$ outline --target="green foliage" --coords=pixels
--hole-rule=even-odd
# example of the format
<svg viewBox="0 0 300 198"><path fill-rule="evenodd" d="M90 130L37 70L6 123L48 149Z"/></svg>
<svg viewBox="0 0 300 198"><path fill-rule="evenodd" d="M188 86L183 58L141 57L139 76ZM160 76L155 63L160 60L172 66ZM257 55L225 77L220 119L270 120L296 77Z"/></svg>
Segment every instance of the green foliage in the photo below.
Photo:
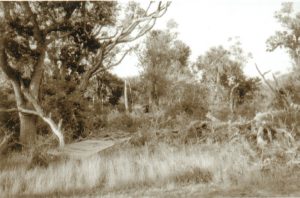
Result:
<svg viewBox="0 0 300 198"><path fill-rule="evenodd" d="M144 88L149 100L158 106L162 97L166 97L167 90L174 82L174 80L169 78L174 75L174 71L177 73L183 72L186 70L190 53L190 48L186 44L181 41L176 39L177 34L170 31L154 30L156 31L151 31L149 35L146 39L144 48L141 55L139 56L139 60L143 69L142 73L142 77L145 84Z"/></svg>
<svg viewBox="0 0 300 198"><path fill-rule="evenodd" d="M78 91L79 76L75 73L70 73L65 70L53 70L53 72L57 72L61 75L47 75L42 86L41 95L42 96L41 101L43 101L43 106L47 112L51 112L55 119L56 120L63 119L63 126L65 130L65 136L69 139L76 139L80 137L85 137L96 130L99 130L107 125L107 117L108 111L117 106L119 102L120 98L123 94L123 80L122 80L108 72L99 73L96 77L91 80L91 85L83 92ZM46 132L49 130L43 130Z"/></svg>
<svg viewBox="0 0 300 198"><path fill-rule="evenodd" d="M194 66L202 75L201 82L207 86L208 92L209 109L220 119L227 120L232 113L232 109L236 113L242 113L243 104L249 105L255 98L259 89L259 78L247 78L243 72L243 67L250 57L250 55L245 55L245 52L241 48L239 42L227 49L221 46L211 48L203 55L199 56ZM252 115L255 111L255 107L252 113L248 112L247 115Z"/></svg>
<svg viewBox="0 0 300 198"><path fill-rule="evenodd" d="M90 85L85 92L85 97L87 97L94 100L95 101L101 101L102 105L108 105L117 106L119 103L120 99L123 94L124 83L123 80L107 71L104 71L104 72L97 74L95 78L91 80L91 81Z"/></svg>
<svg viewBox="0 0 300 198"><path fill-rule="evenodd" d="M195 66L198 70L202 72L202 81L208 84L215 86L221 86L227 89L233 84L238 82L242 78L244 78L244 75L242 69L244 63L243 60L237 60L238 57L232 54L231 50L226 49L221 46L217 46L219 47L214 47L210 49L203 55L199 56L195 64Z"/></svg>
<svg viewBox="0 0 300 198"><path fill-rule="evenodd" d="M283 29L283 30L275 32L275 35L271 36L267 41L267 45L268 51L273 51L279 47L287 50L295 65L295 68L299 68L300 64L300 47L299 43L300 31L300 12L296 13L294 9L293 8L293 3L291 2L282 3L282 7L280 11L275 12L275 17L281 25Z"/></svg>
<svg viewBox="0 0 300 198"><path fill-rule="evenodd" d="M56 66L60 64L66 69L70 69L73 73L81 74L85 72L88 65L81 62L82 57L86 56L88 61L100 47L100 44L93 33L94 27L98 25L114 25L115 19L116 2L30 2L30 5L37 17L38 26L45 35L40 35L44 41L48 35L47 40L55 39L59 42L54 42L47 46L47 53L52 65ZM8 22L6 31L9 35L7 47L7 52L11 57L10 61L12 61L18 71L24 79L30 79L32 75L33 67L40 55L40 49L33 47L35 40L33 29L35 24L28 23L30 17L27 12L24 12L24 5L17 2L5 2L10 9L12 19Z"/></svg>
<svg viewBox="0 0 300 198"><path fill-rule="evenodd" d="M260 79L257 77L255 78L249 78L239 79L239 85L235 90L234 94L236 95L238 105L240 105L244 103L245 101L249 101L254 100L257 95L257 93L259 90L260 83Z"/></svg>
<svg viewBox="0 0 300 198"><path fill-rule="evenodd" d="M177 89L182 89L182 91L178 94L177 99L176 101L175 99L176 95L172 96L175 98L170 97L171 100L172 98L172 102L169 102L166 107L166 117L170 117L174 118L181 113L184 113L192 118L200 119L204 119L207 112L208 112L207 95L207 90L199 85L184 84L182 83L183 84L177 86Z"/></svg>
<svg viewBox="0 0 300 198"><path fill-rule="evenodd" d="M63 119L64 123L63 122L64 128L68 130L66 136L70 138L77 138L81 135L84 135L84 129L85 111L87 111L88 102L84 99L82 94L75 92L76 81L68 81L61 79L62 80L54 79L59 86L56 85L50 82L54 80L49 79L47 84L44 84L41 91L42 95L43 106L47 112L51 112L55 120Z"/></svg>
<svg viewBox="0 0 300 198"><path fill-rule="evenodd" d="M131 132L136 132L139 127L141 126L144 121L147 121L142 117L135 117L130 114L128 114L124 112L113 111L109 113L107 117L107 128L113 131L118 130L116 131Z"/></svg>
<svg viewBox="0 0 300 198"><path fill-rule="evenodd" d="M269 108L269 109L273 109L280 110L284 109L287 110L283 113L274 117L271 124L279 128L285 128L294 133L297 139L300 137L300 123L298 118L299 116L299 111L293 108L287 109L286 102L290 104L295 104L299 105L300 101L300 97L299 93L300 89L300 85L299 74L296 72L293 73L287 74L280 76L276 78L276 82L273 82L274 86L276 86L277 90L277 95L270 91L268 92L269 97L265 100L265 102Z"/></svg>
<svg viewBox="0 0 300 198"><path fill-rule="evenodd" d="M63 119L63 126L65 130L65 134L68 139L76 139L80 137L85 137L91 132L102 127L106 126L106 119L107 109L104 107L110 103L106 100L104 104L97 99L93 102L91 98L85 97L82 93L77 91L75 88L77 84L75 80L55 79L48 79L46 84L43 84L42 89L42 96L43 106L47 112L51 112L55 120ZM51 81L55 81L55 83L51 83Z"/></svg>
<svg viewBox="0 0 300 198"><path fill-rule="evenodd" d="M17 134L18 134L20 125L19 124L18 112L0 112L0 128L6 130L11 131ZM16 104L13 98L14 97L11 89L9 88L1 88L0 93L0 107L1 109L5 109L14 108ZM0 131L0 135L2 132L3 131Z"/></svg>

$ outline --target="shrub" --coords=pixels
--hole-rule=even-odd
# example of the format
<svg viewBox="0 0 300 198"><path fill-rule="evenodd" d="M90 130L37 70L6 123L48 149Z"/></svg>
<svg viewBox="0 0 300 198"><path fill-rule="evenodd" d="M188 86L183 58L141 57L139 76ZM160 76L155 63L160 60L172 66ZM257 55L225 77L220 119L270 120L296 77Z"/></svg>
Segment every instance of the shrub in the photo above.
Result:
<svg viewBox="0 0 300 198"><path fill-rule="evenodd" d="M131 116L129 113L124 113L126 112L121 113L118 111L114 110L110 112L107 117L107 127L111 129L115 129L127 132L136 132L141 123L141 121L139 118Z"/></svg>
<svg viewBox="0 0 300 198"><path fill-rule="evenodd" d="M182 95L178 96L181 98L178 100L172 100L170 101L175 101L166 106L166 116L169 117L175 118L176 116L177 115L184 112L186 115L199 119L204 119L207 112L208 112L208 108L206 96L204 91L200 89L197 89L193 87L188 87L184 87Z"/></svg>
<svg viewBox="0 0 300 198"><path fill-rule="evenodd" d="M4 130L8 130L13 132L17 134L18 132L19 134L19 127L20 129L18 113L16 112L9 112L11 113L4 112L0 112L0 125ZM2 88L0 91L0 108L7 109L15 107L16 104L15 103L14 96L11 89L7 88Z"/></svg>

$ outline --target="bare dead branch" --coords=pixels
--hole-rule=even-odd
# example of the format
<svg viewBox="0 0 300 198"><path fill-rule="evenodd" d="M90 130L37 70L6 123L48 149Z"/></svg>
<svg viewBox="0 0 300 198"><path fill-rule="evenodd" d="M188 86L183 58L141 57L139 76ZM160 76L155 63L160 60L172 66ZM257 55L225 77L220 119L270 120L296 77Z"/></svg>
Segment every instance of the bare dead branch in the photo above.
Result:
<svg viewBox="0 0 300 198"><path fill-rule="evenodd" d="M4 150L8 147L9 144L8 144L13 135L11 132L9 135L5 135L0 144L0 154L2 154Z"/></svg>
<svg viewBox="0 0 300 198"><path fill-rule="evenodd" d="M264 81L270 89L276 96L277 94L277 92L275 88L266 80L265 76L266 72L263 74L258 67L256 63L255 62L255 66L258 72L263 79Z"/></svg>
<svg viewBox="0 0 300 198"><path fill-rule="evenodd" d="M10 113L15 112L20 112L25 114L38 115L36 116L40 115L35 111L27 109L20 107L18 108L4 109L0 109L0 112Z"/></svg>
<svg viewBox="0 0 300 198"><path fill-rule="evenodd" d="M105 68L111 68L120 64L126 56L131 50L131 48L125 51L125 52L120 59L116 62L112 64L110 64Z"/></svg>
<svg viewBox="0 0 300 198"><path fill-rule="evenodd" d="M97 37L97 35L99 35L103 27L104 26L99 25L98 28L97 26L93 32L93 35Z"/></svg>
<svg viewBox="0 0 300 198"><path fill-rule="evenodd" d="M122 56L120 60L115 63L104 66L103 62L107 55L119 44L124 43L131 42L139 38L148 32L154 25L157 18L159 18L165 14L167 10L171 3L172 2L168 2L163 5L159 4L158 8L154 12L147 14L150 7L148 7L146 12L144 16L135 18L131 22L127 27L119 26L113 36L100 37L102 36L96 38L104 43L99 50L98 60L91 68L87 70L83 78L80 86L80 90L85 90L87 86L89 81L95 74L103 71L113 67L121 63L123 59L124 59L128 52L127 50ZM102 28L101 25L96 31L95 29L94 35L99 34ZM152 4L151 2L149 6ZM139 27L137 26L142 25Z"/></svg>
<svg viewBox="0 0 300 198"><path fill-rule="evenodd" d="M9 113L14 112L18 112L19 110L17 108L5 109L0 108L0 112Z"/></svg>
<svg viewBox="0 0 300 198"><path fill-rule="evenodd" d="M111 59L108 64L109 65L104 66L100 68L96 71L94 72L92 76L94 76L102 72L110 69L120 64L126 56L132 49L132 48L129 49L125 51L125 52L119 60L114 63L111 62Z"/></svg>
<svg viewBox="0 0 300 198"><path fill-rule="evenodd" d="M150 2L145 12L145 16L146 16L153 2L154 1L150 1Z"/></svg>
<svg viewBox="0 0 300 198"><path fill-rule="evenodd" d="M104 40L108 42L113 44L116 43L121 43L134 41L143 35L147 32L154 26L156 19L162 17L166 12L171 3L172 2L168 2L163 6L161 6L161 1L159 4L158 8L153 12L149 14L147 14L148 11L152 3L151 1L144 16L134 19L126 28L122 27L118 31L117 29L116 33L112 36L101 38L98 39L100 40ZM135 36L131 35L136 29L138 25L142 24L143 23L145 22L148 21L148 23L144 24ZM148 28L147 27L150 21L154 21L152 25Z"/></svg>
<svg viewBox="0 0 300 198"><path fill-rule="evenodd" d="M238 82L237 84L232 87L230 93L230 106L232 116L234 113L235 104L234 97L234 91L238 88L239 84Z"/></svg>
<svg viewBox="0 0 300 198"><path fill-rule="evenodd" d="M283 101L286 108L287 109L291 108L295 110L300 110L300 105L293 103L290 98L289 99L286 95L282 94L279 93L279 84L277 79L273 74L273 78L275 82L276 88L275 88L266 80L264 75L261 72L256 64L255 65L257 70L263 79L264 81L268 86L274 94L275 96L279 96L282 100Z"/></svg>
<svg viewBox="0 0 300 198"><path fill-rule="evenodd" d="M272 74L273 79L275 83L276 87L280 87L279 86L278 80L274 74Z"/></svg>
<svg viewBox="0 0 300 198"><path fill-rule="evenodd" d="M105 53L109 53L116 45L116 44L120 42L118 41L122 34L123 28L121 28L118 32L117 30L115 36L111 37L111 38L106 47L105 52Z"/></svg>
<svg viewBox="0 0 300 198"><path fill-rule="evenodd" d="M59 139L60 148L64 146L64 142L63 137L61 130L62 122L62 118L57 125L51 117L51 114L48 115L50 116L45 116L45 115L42 111L41 113L41 109L38 105L37 109L39 109L39 111L35 110L31 110L20 107L16 108L6 109L0 109L0 112L9 112L7 113L14 112L19 112L27 114L35 115L39 117L49 125L52 131ZM0 146L0 154L1 152L1 144ZM37 104L33 105L36 107ZM33 98L31 95L30 98Z"/></svg>
<svg viewBox="0 0 300 198"><path fill-rule="evenodd" d="M127 82L125 79L124 84L124 103L126 112L127 114L129 110L128 103L127 88Z"/></svg>
<svg viewBox="0 0 300 198"><path fill-rule="evenodd" d="M270 70L263 73L264 76L270 72L272 71Z"/></svg>
<svg viewBox="0 0 300 198"><path fill-rule="evenodd" d="M140 30L140 32L136 35L130 38L128 38L120 39L119 43L131 42L138 39L139 38L145 34L154 27L157 18L154 18L152 21L153 21L151 25L149 27L145 26L144 29ZM150 24L151 21L150 20L147 24Z"/></svg>
<svg viewBox="0 0 300 198"><path fill-rule="evenodd" d="M118 33L122 32L121 31L117 29L113 35L111 36L103 37L101 38L100 36L99 41L108 40L114 39L118 34ZM97 35L101 32L102 26L98 29L100 30L97 30L97 32L93 34L96 35Z"/></svg>

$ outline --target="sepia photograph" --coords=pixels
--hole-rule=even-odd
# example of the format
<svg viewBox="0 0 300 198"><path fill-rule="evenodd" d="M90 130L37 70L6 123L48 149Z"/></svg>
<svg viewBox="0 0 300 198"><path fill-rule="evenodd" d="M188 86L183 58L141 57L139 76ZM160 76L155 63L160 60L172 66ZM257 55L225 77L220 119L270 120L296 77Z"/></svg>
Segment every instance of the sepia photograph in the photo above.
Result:
<svg viewBox="0 0 300 198"><path fill-rule="evenodd" d="M150 0L78 1L0 1L0 198L42 198L46 197L82 198L86 197L121 198L143 198L262 197L300 197L300 1L270 0L193 0L154 1Z"/></svg>

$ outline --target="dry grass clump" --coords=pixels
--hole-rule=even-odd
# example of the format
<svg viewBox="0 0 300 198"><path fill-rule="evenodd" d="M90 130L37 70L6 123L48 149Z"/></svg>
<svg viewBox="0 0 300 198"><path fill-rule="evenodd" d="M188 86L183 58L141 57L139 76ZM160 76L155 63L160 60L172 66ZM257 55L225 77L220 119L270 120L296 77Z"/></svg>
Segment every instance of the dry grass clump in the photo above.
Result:
<svg viewBox="0 0 300 198"><path fill-rule="evenodd" d="M213 181L213 173L207 170L199 168L200 167L195 167L182 173L175 176L175 182L182 183L188 183L186 184L195 183L208 183Z"/></svg>

